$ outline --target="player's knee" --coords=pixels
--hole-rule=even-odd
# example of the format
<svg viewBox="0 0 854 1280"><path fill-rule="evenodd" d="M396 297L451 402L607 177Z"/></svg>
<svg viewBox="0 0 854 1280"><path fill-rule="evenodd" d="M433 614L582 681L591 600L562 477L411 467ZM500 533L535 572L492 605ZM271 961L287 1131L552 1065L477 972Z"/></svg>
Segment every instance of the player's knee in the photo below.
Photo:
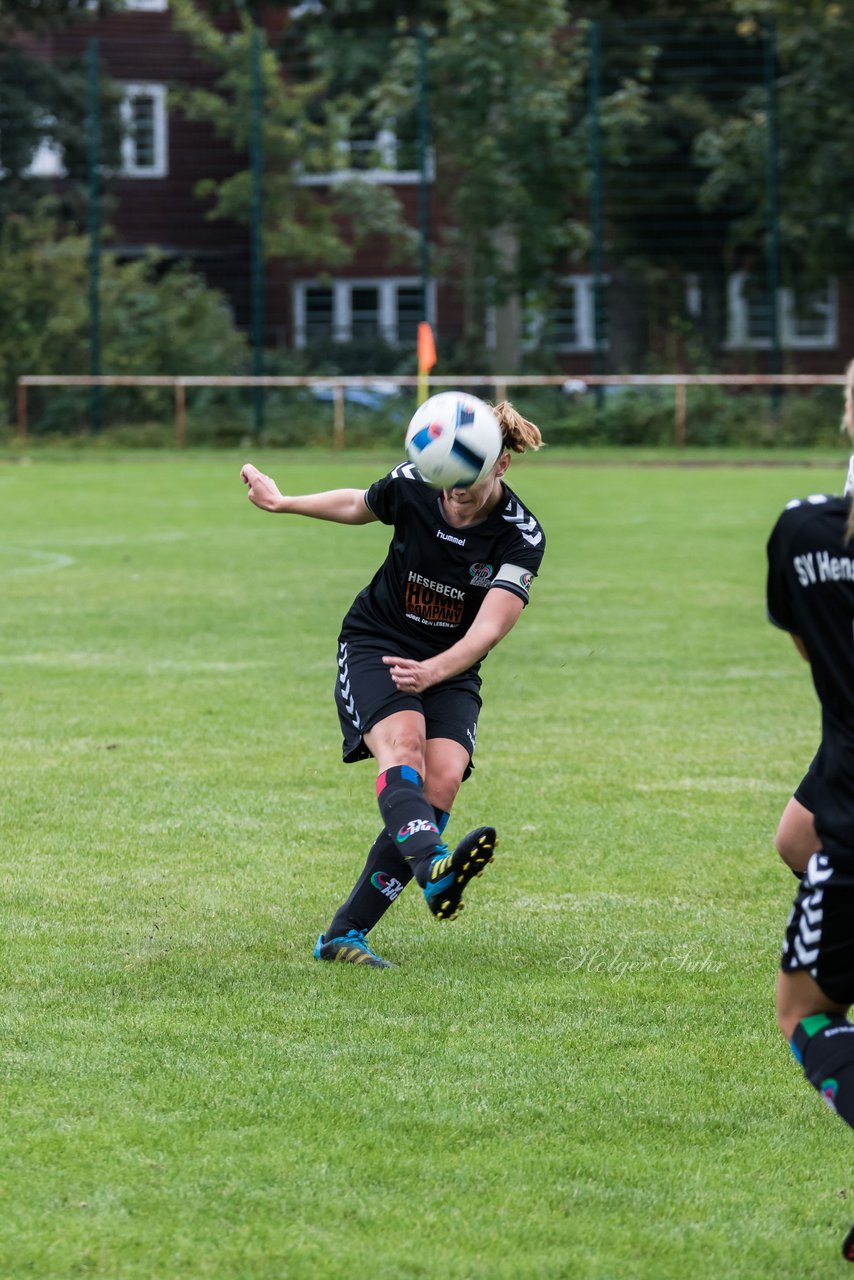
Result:
<svg viewBox="0 0 854 1280"><path fill-rule="evenodd" d="M778 974L776 990L775 1009L776 1021L780 1031L787 1041L791 1041L797 1027L802 1020L827 1009L827 1003L813 979L803 971L789 972L781 970Z"/></svg>
<svg viewBox="0 0 854 1280"><path fill-rule="evenodd" d="M431 770L428 774L425 783L425 793L430 802L438 808L446 812L450 812L459 790L460 782L456 776L444 775L437 776L435 770Z"/></svg>
<svg viewBox="0 0 854 1280"><path fill-rule="evenodd" d="M417 732L403 731L396 735L391 751L394 765L408 766L416 771L423 780L425 773L425 741Z"/></svg>
<svg viewBox="0 0 854 1280"><path fill-rule="evenodd" d="M778 999L776 1011L776 1021L779 1030L785 1039L790 1042L794 1034L796 1028L802 1016L807 1016L807 1013L802 1014L790 1008L782 1008Z"/></svg>
<svg viewBox="0 0 854 1280"><path fill-rule="evenodd" d="M793 975L782 970L778 974L775 996L775 1016L778 1028L787 1040L791 1040L798 1022L811 1011L801 989L803 982L801 975Z"/></svg>

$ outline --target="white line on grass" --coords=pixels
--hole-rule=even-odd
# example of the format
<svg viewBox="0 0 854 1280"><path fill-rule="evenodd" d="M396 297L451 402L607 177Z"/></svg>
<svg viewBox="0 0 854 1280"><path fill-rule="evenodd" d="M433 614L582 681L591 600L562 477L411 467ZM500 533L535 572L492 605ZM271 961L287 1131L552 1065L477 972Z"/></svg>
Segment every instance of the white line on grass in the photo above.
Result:
<svg viewBox="0 0 854 1280"><path fill-rule="evenodd" d="M767 779L732 777L689 777L648 784L635 783L633 789L640 792L651 793L674 791L690 791L727 793L744 791L753 792L780 792L780 784Z"/></svg>
<svg viewBox="0 0 854 1280"><path fill-rule="evenodd" d="M74 537L67 539L67 545L73 546L77 549L86 548L106 548L131 544L134 546L152 544L167 544L186 540L188 536L187 532L170 530L162 530L154 532L135 534L124 534L97 536Z"/></svg>
<svg viewBox="0 0 854 1280"><path fill-rule="evenodd" d="M169 658L150 662L141 667L136 651L41 651L2 655L4 665L47 666L58 668L92 668L102 670L132 670L152 676L171 673L182 674L222 674L250 672L264 673L278 669L278 664L272 661L264 663L251 660L238 660L234 661L194 659L180 660Z"/></svg>
<svg viewBox="0 0 854 1280"><path fill-rule="evenodd" d="M28 557L36 562L31 564L6 566L0 562L0 576L9 576L28 573L48 572L68 567L76 562L74 557L61 553L11 546L0 545L0 556Z"/></svg>

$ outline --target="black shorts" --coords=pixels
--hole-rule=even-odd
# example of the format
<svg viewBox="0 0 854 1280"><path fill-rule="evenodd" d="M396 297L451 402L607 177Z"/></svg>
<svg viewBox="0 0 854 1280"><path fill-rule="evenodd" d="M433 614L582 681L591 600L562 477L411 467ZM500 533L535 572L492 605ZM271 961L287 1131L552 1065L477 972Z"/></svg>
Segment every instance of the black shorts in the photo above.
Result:
<svg viewBox="0 0 854 1280"><path fill-rule="evenodd" d="M794 798L811 813L816 813L816 785L818 770L821 760L823 747L820 746L811 763L806 774L799 784L794 793Z"/></svg>
<svg viewBox="0 0 854 1280"><path fill-rule="evenodd" d="M468 777L473 766L471 760L475 746L478 717L481 706L480 677L471 672L462 673L420 693L403 693L396 688L388 667L381 662L383 655L394 651L394 645L378 646L361 638L341 639L339 643L335 697L343 738L343 760L347 764L372 756L364 741L364 734L385 718L402 710L415 710L425 717L427 739L448 738L463 745L471 757L463 778Z"/></svg>
<svg viewBox="0 0 854 1280"><path fill-rule="evenodd" d="M854 918L854 855L833 855L820 851L811 856L789 919L780 967L785 972L806 971L831 1000L843 1004L854 1004L854 933L851 923Z"/></svg>

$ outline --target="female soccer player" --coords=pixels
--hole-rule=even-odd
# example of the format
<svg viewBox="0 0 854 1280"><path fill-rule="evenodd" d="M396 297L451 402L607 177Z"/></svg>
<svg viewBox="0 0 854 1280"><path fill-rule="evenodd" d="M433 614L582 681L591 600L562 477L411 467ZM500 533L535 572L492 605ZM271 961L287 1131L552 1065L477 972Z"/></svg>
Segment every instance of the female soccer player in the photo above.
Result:
<svg viewBox="0 0 854 1280"><path fill-rule="evenodd" d="M469 833L451 854L440 840L460 785L470 772L480 706L479 662L506 636L521 615L544 553L546 539L537 520L503 480L512 454L541 447L541 433L506 401L494 409L502 429L503 450L487 477L469 487L438 491L427 486L412 463L402 463L366 490L344 489L303 496L283 496L273 480L248 463L241 471L251 501L261 509L360 526L378 520L394 528L387 558L345 615L339 637L335 696L343 737L343 757L346 764L372 756L378 765L377 796L383 825L352 891L316 943L315 958L390 968L367 944L366 936L414 876L432 913L440 920L453 919L461 908L464 886L492 860L497 834L489 825Z"/></svg>
<svg viewBox="0 0 854 1280"><path fill-rule="evenodd" d="M768 544L767 604L771 621L791 634L795 645L809 663L822 711L822 743L812 767L812 796L817 847L808 860L787 928L777 986L777 1022L809 1080L838 1115L854 1128L854 1025L845 1017L854 999L854 677L854 503L851 496L831 498L816 495L790 503L778 519ZM845 424L854 441L854 360L846 369ZM854 1262L854 1227L843 1244L843 1255Z"/></svg>
<svg viewBox="0 0 854 1280"><path fill-rule="evenodd" d="M820 768L821 746L819 750L781 815L775 838L775 846L781 858L799 879L802 875L810 856L816 850L818 843L814 822L815 798L815 781ZM849 460L847 476L843 493L847 498L854 489L854 454ZM847 419L848 411L846 407L842 423L842 430L847 430Z"/></svg>

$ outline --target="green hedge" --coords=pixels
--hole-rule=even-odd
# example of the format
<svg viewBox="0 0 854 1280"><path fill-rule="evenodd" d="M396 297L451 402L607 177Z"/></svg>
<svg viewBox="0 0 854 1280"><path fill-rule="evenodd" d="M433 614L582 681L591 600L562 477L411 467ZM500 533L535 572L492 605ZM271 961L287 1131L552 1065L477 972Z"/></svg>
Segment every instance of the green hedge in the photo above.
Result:
<svg viewBox="0 0 854 1280"><path fill-rule="evenodd" d="M841 391L835 388L788 391L774 398L769 392L731 392L718 387L689 388L687 395L686 445L697 448L737 447L764 450L797 447L838 447L840 439ZM672 447L675 442L675 399L673 389L618 389L571 398L556 388L520 388L515 394L511 386L510 395L521 412L539 424L548 446ZM103 390L103 430L99 442L127 447L169 447L175 444L174 401L170 389L107 389ZM333 403L304 388L264 390L264 425L257 443L277 447L330 447L333 442ZM188 445L231 447L256 439L252 388L188 388L186 438ZM406 388L371 407L356 402L349 393L345 402L345 444L346 448L399 447L416 403L415 389ZM83 444L89 393L72 388L31 393L31 432L33 440L79 438ZM13 435L10 423L1 435Z"/></svg>

